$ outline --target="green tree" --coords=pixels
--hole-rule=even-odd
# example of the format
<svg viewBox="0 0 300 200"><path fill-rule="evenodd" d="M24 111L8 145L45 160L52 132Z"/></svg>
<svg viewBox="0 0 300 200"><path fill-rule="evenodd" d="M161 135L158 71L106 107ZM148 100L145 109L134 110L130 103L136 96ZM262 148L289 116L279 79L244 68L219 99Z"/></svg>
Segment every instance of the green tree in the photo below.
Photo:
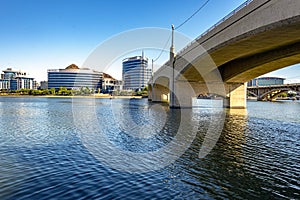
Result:
<svg viewBox="0 0 300 200"><path fill-rule="evenodd" d="M53 95L55 95L56 91L55 92L55 88L51 88L50 90L50 94Z"/></svg>
<svg viewBox="0 0 300 200"><path fill-rule="evenodd" d="M93 93L93 90L92 90L87 87L81 87L80 90L80 94L83 95L89 95Z"/></svg>
<svg viewBox="0 0 300 200"><path fill-rule="evenodd" d="M63 95L63 96L68 94L67 88L65 87L60 87L58 91L58 95Z"/></svg>

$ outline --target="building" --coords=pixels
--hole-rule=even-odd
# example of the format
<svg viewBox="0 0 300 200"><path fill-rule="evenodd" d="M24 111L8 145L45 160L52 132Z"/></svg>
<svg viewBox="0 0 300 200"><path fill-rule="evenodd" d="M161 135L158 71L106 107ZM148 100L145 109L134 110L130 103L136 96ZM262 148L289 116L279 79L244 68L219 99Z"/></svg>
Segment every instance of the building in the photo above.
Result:
<svg viewBox="0 0 300 200"><path fill-rule="evenodd" d="M78 89L87 87L87 88L96 90L101 89L101 79L102 73L92 70L88 68L80 68L74 64L71 64L71 65L64 69L49 69L48 72L48 89L55 88L57 91L60 87L64 87L68 89Z"/></svg>
<svg viewBox="0 0 300 200"><path fill-rule="evenodd" d="M108 74L104 73L102 73L102 78L101 76L102 83L101 92L104 93L112 93L114 91L120 91L122 88L122 81L118 80L114 78Z"/></svg>
<svg viewBox="0 0 300 200"><path fill-rule="evenodd" d="M148 58L144 57L143 53L142 56L138 56L127 58L122 61L123 71L122 69L123 89L126 90L138 90L146 86L147 86L149 79L151 78L152 70L148 68Z"/></svg>
<svg viewBox="0 0 300 200"><path fill-rule="evenodd" d="M41 81L40 83L40 87L39 88L43 90L48 89L48 82L46 81Z"/></svg>
<svg viewBox="0 0 300 200"><path fill-rule="evenodd" d="M73 89L88 88L93 90L96 92L110 93L116 90L121 90L122 81L118 80L114 78L108 74L101 72L96 71L88 68L80 68L74 64L71 65L64 69L48 69L48 81L41 82L41 89L46 87L49 89L54 88L57 90L62 87L69 89Z"/></svg>
<svg viewBox="0 0 300 200"><path fill-rule="evenodd" d="M256 78L252 80L247 83L247 86L263 86L276 85L280 85L284 84L284 80L285 80L284 78L274 77L258 77L260 78Z"/></svg>
<svg viewBox="0 0 300 200"><path fill-rule="evenodd" d="M146 71L146 75L147 85L150 80L151 80L152 76L152 69L151 68L147 68Z"/></svg>
<svg viewBox="0 0 300 200"><path fill-rule="evenodd" d="M19 70L13 70L12 68L8 68L5 70L3 70L3 74L1 74L0 85L0 89L3 90L11 90L30 89L36 89L36 82L34 79L34 78L27 77L27 73Z"/></svg>

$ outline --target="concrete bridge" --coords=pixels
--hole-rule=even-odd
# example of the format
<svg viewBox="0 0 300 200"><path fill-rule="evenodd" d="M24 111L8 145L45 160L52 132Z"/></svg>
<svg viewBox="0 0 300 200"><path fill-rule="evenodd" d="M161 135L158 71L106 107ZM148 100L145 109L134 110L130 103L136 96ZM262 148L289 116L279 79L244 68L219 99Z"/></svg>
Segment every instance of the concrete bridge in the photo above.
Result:
<svg viewBox="0 0 300 200"><path fill-rule="evenodd" d="M174 46L171 46L170 53L170 59L160 68L154 73L153 80L149 85L149 100L156 102L161 102L165 101L169 102L170 107L192 107L192 98L202 94L212 93L224 97L224 106L232 108L246 108L246 82L252 79L269 72L295 64L300 63L300 1L296 0L254 0L246 2L227 16L222 20L197 38L191 43L175 55Z"/></svg>
<svg viewBox="0 0 300 200"><path fill-rule="evenodd" d="M276 99L279 95L288 91L292 91L296 92L299 97L300 94L300 83L296 83L298 84L288 84L280 85L262 86L255 86L247 87L247 92L253 96L257 97L257 100L261 100L272 101Z"/></svg>

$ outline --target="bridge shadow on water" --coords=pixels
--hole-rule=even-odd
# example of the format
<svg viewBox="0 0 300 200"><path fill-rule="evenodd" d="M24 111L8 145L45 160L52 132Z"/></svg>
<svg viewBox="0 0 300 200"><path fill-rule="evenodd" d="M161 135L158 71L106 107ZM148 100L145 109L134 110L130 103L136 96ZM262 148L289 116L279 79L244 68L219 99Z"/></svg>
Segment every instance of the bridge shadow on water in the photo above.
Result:
<svg viewBox="0 0 300 200"><path fill-rule="evenodd" d="M181 194L183 198L189 198L191 194L200 198L223 198L246 199L252 199L256 198L263 199L294 198L299 196L299 183L297 180L297 173L293 172L293 166L286 166L287 160L293 160L292 156L288 157L289 153L281 151L276 142L264 141L265 137L275 138L269 134L274 134L270 129L269 125L272 125L270 120L261 120L249 118L245 109L225 109L226 116L223 130L213 150L204 158L200 159L198 155L199 150L204 142L209 123L200 120L198 126L198 133L193 143L183 156L173 165L172 174L177 180L173 182L173 187L186 187ZM266 135L262 137L258 132ZM275 126L279 125L273 122ZM297 149L292 151L296 153Z"/></svg>

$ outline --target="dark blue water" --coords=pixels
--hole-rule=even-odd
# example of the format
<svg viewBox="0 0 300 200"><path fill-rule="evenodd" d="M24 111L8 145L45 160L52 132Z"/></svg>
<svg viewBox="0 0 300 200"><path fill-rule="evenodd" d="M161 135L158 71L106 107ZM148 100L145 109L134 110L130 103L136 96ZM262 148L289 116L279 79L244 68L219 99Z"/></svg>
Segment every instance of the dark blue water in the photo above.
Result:
<svg viewBox="0 0 300 200"><path fill-rule="evenodd" d="M300 116L300 102L248 102L248 110L215 110L208 108L199 108L185 111L171 110L163 105L156 107L145 100L93 99L47 98L0 98L0 199L168 199L300 199ZM174 161L165 166L164 154L154 154L173 142L178 134L184 135L176 143L191 141L184 150ZM211 137L211 142L217 138L216 143L204 158L199 158L199 151L207 141L208 130L221 121L223 114L225 123L221 131L216 138ZM172 157L176 149L167 149L164 153ZM156 157L147 157L150 153ZM184 144L176 147L183 148Z"/></svg>

